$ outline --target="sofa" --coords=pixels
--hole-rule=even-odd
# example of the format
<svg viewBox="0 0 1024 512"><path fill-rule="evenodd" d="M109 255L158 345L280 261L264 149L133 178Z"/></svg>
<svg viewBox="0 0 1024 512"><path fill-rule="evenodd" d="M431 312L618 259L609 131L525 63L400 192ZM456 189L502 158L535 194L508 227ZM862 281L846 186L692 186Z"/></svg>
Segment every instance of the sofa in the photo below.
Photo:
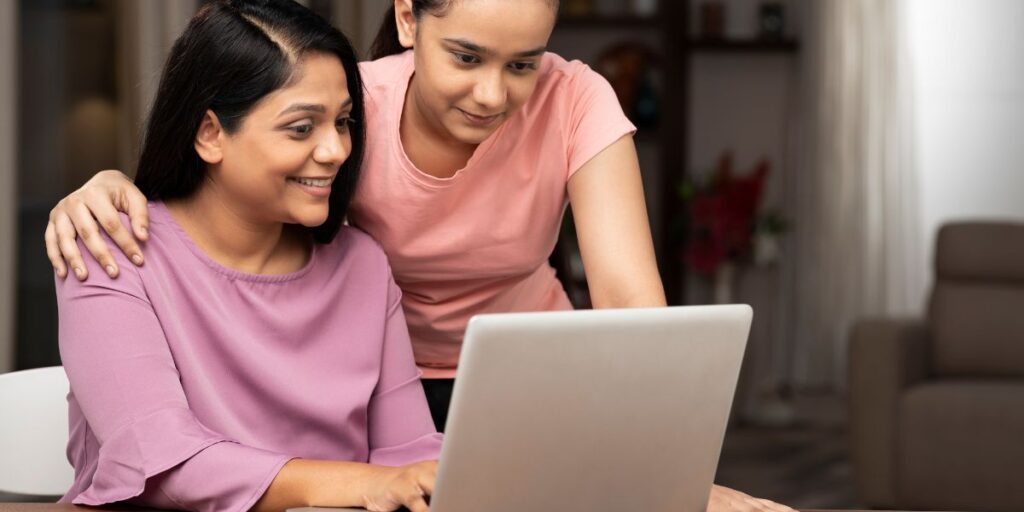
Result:
<svg viewBox="0 0 1024 512"><path fill-rule="evenodd" d="M931 510L1024 511L1024 224L1001 222L963 222L944 225L937 235L935 258L935 282L924 319L864 319L853 326L849 347L849 373L851 454L857 491L863 504L875 508Z"/></svg>

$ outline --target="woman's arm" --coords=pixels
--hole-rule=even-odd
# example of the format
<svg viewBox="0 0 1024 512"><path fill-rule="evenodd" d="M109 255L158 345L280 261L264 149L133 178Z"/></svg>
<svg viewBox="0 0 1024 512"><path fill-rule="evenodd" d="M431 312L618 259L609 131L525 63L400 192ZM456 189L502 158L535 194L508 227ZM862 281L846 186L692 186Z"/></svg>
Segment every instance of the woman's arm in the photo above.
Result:
<svg viewBox="0 0 1024 512"><path fill-rule="evenodd" d="M645 202L636 150L631 135L625 135L600 152L573 174L568 183L568 191L592 301L594 308L652 307L665 306L666 301L656 262Z"/></svg>
<svg viewBox="0 0 1024 512"><path fill-rule="evenodd" d="M64 198L51 210L45 236L47 255L59 277L63 278L67 276L69 266L80 281L88 278L88 267L84 262L76 238L80 237L103 271L111 277L116 277L120 271L119 263L111 254L106 239L100 235L100 226L133 264L142 266L144 259L136 239L143 241L147 239L148 220L147 199L133 184L129 178L119 171L109 170L100 172L79 189ZM118 212L127 213L131 221L131 232L123 226Z"/></svg>
<svg viewBox="0 0 1024 512"><path fill-rule="evenodd" d="M245 445L207 427L193 414L181 383L180 376L159 321L149 301L140 274L126 261L119 261L129 269L116 280L100 273L86 282L57 279L60 351L78 413L71 420L81 427L83 421L100 445L94 469L76 468L93 472L89 487L71 497L74 503L96 506L132 500L142 504L190 510L239 511L258 506L267 510L309 505L340 507L366 507L372 510L394 510L403 505L413 510L427 511L423 495L431 491L436 467L431 463L394 468L354 462L298 460L289 455Z"/></svg>

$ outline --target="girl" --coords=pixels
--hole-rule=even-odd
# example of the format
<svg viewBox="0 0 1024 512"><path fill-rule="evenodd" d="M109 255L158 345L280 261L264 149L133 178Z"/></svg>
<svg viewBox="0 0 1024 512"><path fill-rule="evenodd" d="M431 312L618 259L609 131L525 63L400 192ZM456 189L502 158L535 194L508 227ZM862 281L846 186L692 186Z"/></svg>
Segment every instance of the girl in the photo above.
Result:
<svg viewBox="0 0 1024 512"><path fill-rule="evenodd" d="M279 0L220 0L202 8L171 50L148 124L135 184L150 198L146 266L134 268L118 255L123 272L117 280L101 273L87 281L57 280L61 356L71 384L69 458L75 469L75 482L62 501L93 506L127 501L158 508L218 511L275 510L312 504L426 512L441 441L431 422L412 354L397 290L381 248L364 233L341 225L358 176L363 146L364 107L361 81L353 50L343 35L317 16L292 2Z"/></svg>
<svg viewBox="0 0 1024 512"><path fill-rule="evenodd" d="M481 313L570 309L570 303L547 261L554 246L566 204L571 203L594 307L657 307L666 303L655 261L632 133L636 130L623 113L609 84L589 68L545 51L558 14L556 0L395 0L373 47L373 61L361 64L366 87L368 140L364 175L347 216L350 223L367 231L382 244L403 294L402 304L436 428L443 430L464 329L471 316ZM145 240L149 221L145 197L118 171L104 171L54 207L46 233L47 252L59 276L66 276L68 265L79 280L89 275L74 239L79 238L112 277L121 271L98 231L102 227L136 265L143 265L143 252L134 238ZM778 507L717 486L710 502L720 510ZM132 222L131 232L116 222L118 210L127 212Z"/></svg>

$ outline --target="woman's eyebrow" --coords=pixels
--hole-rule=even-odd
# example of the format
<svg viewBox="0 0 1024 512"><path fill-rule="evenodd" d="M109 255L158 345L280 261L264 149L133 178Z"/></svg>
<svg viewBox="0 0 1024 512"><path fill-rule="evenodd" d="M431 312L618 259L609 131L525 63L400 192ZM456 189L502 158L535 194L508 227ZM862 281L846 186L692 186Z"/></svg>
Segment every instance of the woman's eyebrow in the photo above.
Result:
<svg viewBox="0 0 1024 512"><path fill-rule="evenodd" d="M466 50L489 56L495 56L497 52L488 48L477 44L465 39L451 38L446 38L442 41L461 47ZM546 46L540 47L515 53L513 56L517 58L534 57L542 54L547 50Z"/></svg>
<svg viewBox="0 0 1024 512"><path fill-rule="evenodd" d="M295 103L282 110L278 115L278 117L294 112L302 112L325 113L326 109L322 104L301 103Z"/></svg>
<svg viewBox="0 0 1024 512"><path fill-rule="evenodd" d="M326 113L326 108L323 104L301 103L294 103L283 110L277 115L280 117L290 113L299 111L304 112L320 113L321 114ZM341 105L341 110L349 107L354 103L350 96Z"/></svg>

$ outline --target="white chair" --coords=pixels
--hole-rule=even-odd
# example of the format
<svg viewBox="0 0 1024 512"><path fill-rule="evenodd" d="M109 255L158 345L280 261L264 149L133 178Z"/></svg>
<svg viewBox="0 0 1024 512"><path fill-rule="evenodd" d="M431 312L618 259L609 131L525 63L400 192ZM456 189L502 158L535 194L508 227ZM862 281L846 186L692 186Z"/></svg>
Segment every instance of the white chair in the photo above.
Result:
<svg viewBox="0 0 1024 512"><path fill-rule="evenodd" d="M65 454L68 437L68 410L66 398L69 391L69 382L62 367L58 366L0 374L0 459L0 491L14 494L30 496L61 496L72 486L74 474Z"/></svg>

